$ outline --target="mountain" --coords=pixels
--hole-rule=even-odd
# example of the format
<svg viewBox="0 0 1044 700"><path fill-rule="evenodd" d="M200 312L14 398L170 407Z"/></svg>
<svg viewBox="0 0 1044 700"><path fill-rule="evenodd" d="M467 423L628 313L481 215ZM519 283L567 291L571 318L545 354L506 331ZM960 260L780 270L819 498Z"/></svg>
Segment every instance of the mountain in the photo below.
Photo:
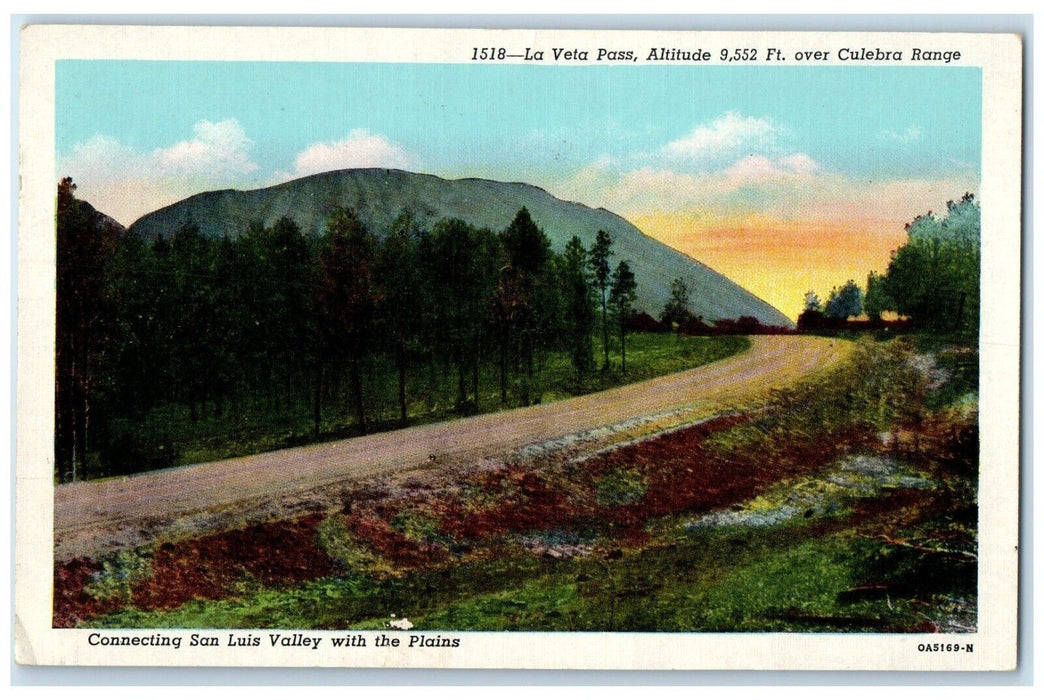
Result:
<svg viewBox="0 0 1044 700"><path fill-rule="evenodd" d="M615 259L629 259L637 280L638 307L657 317L669 295L672 280L680 276L689 286L692 312L708 320L753 316L766 325L793 327L792 322L778 310L705 265L653 239L613 212L555 198L541 188L522 183L509 183L479 179L446 180L435 176L387 169L351 169L319 174L252 191L224 190L201 193L141 217L128 230L147 238L169 236L187 224L196 225L204 235L238 237L254 220L270 227L283 216L291 218L306 232L319 237L330 214L336 206L351 206L370 230L381 236L403 210L409 210L421 226L429 227L442 218L458 218L474 225L498 231L506 228L523 205L560 253L574 234L590 249L598 230L605 230L614 240Z"/></svg>
<svg viewBox="0 0 1044 700"><path fill-rule="evenodd" d="M110 235L117 238L127 234L128 229L119 222L105 213L98 210L86 200L74 199L74 205L77 210L77 215L87 222L97 232Z"/></svg>

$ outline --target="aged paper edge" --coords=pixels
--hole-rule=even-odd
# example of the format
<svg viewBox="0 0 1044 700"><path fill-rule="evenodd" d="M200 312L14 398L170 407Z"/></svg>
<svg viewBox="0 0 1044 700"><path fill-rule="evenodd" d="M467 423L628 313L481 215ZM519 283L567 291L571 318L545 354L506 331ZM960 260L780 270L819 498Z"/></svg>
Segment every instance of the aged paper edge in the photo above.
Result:
<svg viewBox="0 0 1044 700"><path fill-rule="evenodd" d="M1014 35L793 32L715 32L504 30L72 26L31 26L23 29L20 80L18 299L18 376L16 470L15 642L18 663L55 665L302 666L441 668L905 670L1009 670L1015 668L1018 609L1018 490L1019 420L1022 62L1021 40ZM54 255L53 222L54 172L54 62L61 59L258 60L467 63L467 46L509 42L533 46L572 45L594 47L612 40L648 47L683 39L688 43L763 45L781 42L791 50L820 48L824 42L892 48L961 49L964 65L981 67L983 108L981 200L988 203L983 210L981 363L980 590L980 632L960 635L515 633L459 633L461 648L394 653L316 653L311 651L182 649L177 655L162 652L92 647L85 642L90 630L51 629L52 470ZM974 655L918 654L920 642L974 644ZM310 632L312 636L334 637L333 632Z"/></svg>

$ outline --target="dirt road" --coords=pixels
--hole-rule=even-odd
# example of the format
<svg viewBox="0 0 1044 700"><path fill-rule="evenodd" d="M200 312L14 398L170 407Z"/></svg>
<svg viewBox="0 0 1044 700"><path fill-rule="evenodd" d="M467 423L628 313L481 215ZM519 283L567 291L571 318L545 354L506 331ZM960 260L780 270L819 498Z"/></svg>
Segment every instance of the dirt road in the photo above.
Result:
<svg viewBox="0 0 1044 700"><path fill-rule="evenodd" d="M804 336L756 336L749 351L695 369L599 393L551 403L339 441L144 474L118 480L63 485L56 488L54 526L56 557L64 559L131 542L117 533L140 533L181 519L189 521L245 503L262 504L371 475L424 466L432 454L441 459L467 459L506 454L530 444L695 404L724 407L741 404L769 388L785 385L836 362L847 353L848 343Z"/></svg>

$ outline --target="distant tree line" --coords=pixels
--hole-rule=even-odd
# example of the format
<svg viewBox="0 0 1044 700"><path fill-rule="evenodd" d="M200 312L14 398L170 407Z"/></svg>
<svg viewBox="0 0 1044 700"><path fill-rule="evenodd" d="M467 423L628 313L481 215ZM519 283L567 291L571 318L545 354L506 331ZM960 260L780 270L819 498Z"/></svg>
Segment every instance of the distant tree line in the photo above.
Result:
<svg viewBox="0 0 1044 700"><path fill-rule="evenodd" d="M479 390L480 371L495 372L501 405L527 404L540 400L533 373L551 352L567 352L578 382L596 369L594 339L601 335L603 367L609 365L609 335L616 335L625 371L628 321L635 314L636 280L627 260L609 268L613 239L600 230L590 251L574 235L561 255L552 251L548 238L523 207L506 229L496 232L451 218L424 229L405 211L382 237L367 228L351 208L335 209L318 239L306 235L287 217L268 227L255 223L237 237L208 238L191 224L149 241L125 232L76 197L71 179L59 184L57 209L56 476L68 480L170 466L177 456L168 440L141 427L156 412L182 411L194 422L253 412L307 411L314 440L330 416L341 417L361 433L373 428L370 400L378 390L371 387L375 365L394 368L398 424L409 423L411 384L451 381L455 388L455 412L469 414L484 408Z"/></svg>
<svg viewBox="0 0 1044 700"><path fill-rule="evenodd" d="M671 281L670 292L658 320L643 313L632 315L628 323L629 327L635 330L658 332L670 332L680 335L698 336L790 334L794 331L789 327L765 324L755 316L742 315L735 319L720 318L708 323L703 317L692 313L689 287L682 278L678 277Z"/></svg>
<svg viewBox="0 0 1044 700"><path fill-rule="evenodd" d="M930 212L917 217L905 226L908 240L893 252L886 273L869 272L864 290L853 279L832 290L825 305L813 291L806 294L804 310L798 320L798 329L840 328L852 324L848 319L864 314L869 318L868 326L882 325L882 316L890 311L906 319L903 323L919 329L960 337L973 337L978 333L979 321L980 256L981 251L980 206L970 192L959 200L947 202L947 212L941 217Z"/></svg>

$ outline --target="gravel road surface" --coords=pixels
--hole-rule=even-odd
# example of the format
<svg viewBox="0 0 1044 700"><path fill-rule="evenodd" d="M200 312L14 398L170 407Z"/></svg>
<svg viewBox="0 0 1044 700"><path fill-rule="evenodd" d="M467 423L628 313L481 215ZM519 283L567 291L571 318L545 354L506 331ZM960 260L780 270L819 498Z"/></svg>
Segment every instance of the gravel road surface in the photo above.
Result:
<svg viewBox="0 0 1044 700"><path fill-rule="evenodd" d="M787 385L836 362L847 353L848 343L810 336L755 336L748 351L695 369L568 400L337 441L176 468L119 479L61 485L55 489L54 531L56 554L61 560L106 549L106 538L120 532L145 534L157 525L236 508L238 504L271 504L273 500L301 498L301 494L374 475L428 465L431 454L439 460L475 459L508 454L526 445L695 404L726 407L743 404L770 388ZM127 545L126 538L108 538L109 546Z"/></svg>

